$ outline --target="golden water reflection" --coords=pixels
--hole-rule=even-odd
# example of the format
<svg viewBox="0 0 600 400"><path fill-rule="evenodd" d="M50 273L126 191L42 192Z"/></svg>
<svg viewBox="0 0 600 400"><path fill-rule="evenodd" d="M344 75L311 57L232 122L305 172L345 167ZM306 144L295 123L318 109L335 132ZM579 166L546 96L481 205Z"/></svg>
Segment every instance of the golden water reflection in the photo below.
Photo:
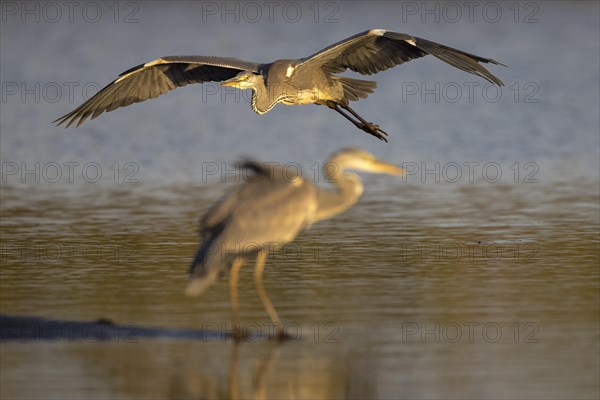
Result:
<svg viewBox="0 0 600 400"><path fill-rule="evenodd" d="M510 398L534 397L553 398L595 397L598 393L599 351L599 215L597 182L575 182L552 185L405 185L372 179L358 205L345 214L315 226L268 260L264 285L283 320L302 337L281 345L265 339L236 346L230 340L202 341L167 339L99 342L77 341L2 342L0 393L3 398L421 398L443 397ZM197 300L183 296L188 265L197 246L196 223L199 216L222 192L222 186L131 187L36 188L2 187L2 238L0 280L1 313L79 320L109 319L118 323L173 328L230 329L229 293L223 280ZM240 277L241 323L260 327L269 320L253 287L252 268L243 268Z"/></svg>

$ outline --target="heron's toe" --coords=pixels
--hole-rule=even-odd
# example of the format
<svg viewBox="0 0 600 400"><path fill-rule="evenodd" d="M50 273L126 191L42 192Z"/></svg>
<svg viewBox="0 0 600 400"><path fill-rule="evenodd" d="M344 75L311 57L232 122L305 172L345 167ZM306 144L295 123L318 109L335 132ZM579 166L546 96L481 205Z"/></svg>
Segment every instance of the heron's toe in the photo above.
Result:
<svg viewBox="0 0 600 400"><path fill-rule="evenodd" d="M357 126L359 127L359 128L385 142L389 142L388 141L386 137L389 135L379 127L379 125L371 123L363 123Z"/></svg>
<svg viewBox="0 0 600 400"><path fill-rule="evenodd" d="M232 336L236 343L242 342L247 340L251 338L251 336L248 331L243 330L239 328L234 328L232 334Z"/></svg>
<svg viewBox="0 0 600 400"><path fill-rule="evenodd" d="M296 338L291 336L283 330L281 329L280 329L275 333L276 334L272 337L279 342L283 342L293 340L298 338Z"/></svg>
<svg viewBox="0 0 600 400"><path fill-rule="evenodd" d="M371 127L371 133L375 136L381 140L386 142L388 141L387 138L388 134L379 127L378 125L372 124Z"/></svg>

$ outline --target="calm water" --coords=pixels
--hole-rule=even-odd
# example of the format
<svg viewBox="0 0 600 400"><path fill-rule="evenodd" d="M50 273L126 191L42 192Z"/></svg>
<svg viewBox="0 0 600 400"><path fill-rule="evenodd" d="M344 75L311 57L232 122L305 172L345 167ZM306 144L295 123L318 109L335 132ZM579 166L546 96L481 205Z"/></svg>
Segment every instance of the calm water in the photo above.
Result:
<svg viewBox="0 0 600 400"><path fill-rule="evenodd" d="M592 398L600 397L599 259L600 191L598 2L518 2L518 16L507 2L498 21L489 22L479 14L452 23L450 9L437 20L409 13L406 7L423 2L319 3L317 23L313 2L300 3L303 14L296 23L276 13L273 21L249 21L254 14L241 15L240 22L206 13L207 3L117 2L119 14L107 6L96 23L64 10L58 22L2 11L0 74L3 86L0 122L1 188L0 309L2 313L88 321L100 318L142 326L218 330L231 329L227 281L221 281L198 300L183 297L187 268L197 246L197 218L224 192L223 178L233 179L228 165L243 155L300 166L307 177L323 183L318 172L326 155L346 145L362 146L386 160L412 169L408 178L363 175L367 192L355 207L339 217L317 224L268 260L265 286L290 333L299 339L281 345L265 340L235 346L231 341L151 340L102 342L74 341L2 342L0 392L2 398ZM76 130L57 129L48 123L84 101L83 87L104 86L122 70L169 53L234 55L256 61L307 55L336 40L378 26L430 38L510 65L491 69L507 84L497 102L478 85L470 102L465 84L479 80L428 58L376 76L379 90L354 108L391 134L389 145L373 140L324 107L278 107L263 117L255 116L245 100L189 86L155 100L102 116ZM248 330L269 333L268 319L253 286L251 267L242 271L240 295L242 321ZM405 91L425 84L441 97L410 95ZM454 100L456 84L464 90L460 100ZM324 23L333 10L336 22ZM136 22L123 23L133 11Z"/></svg>
<svg viewBox="0 0 600 400"><path fill-rule="evenodd" d="M368 192L356 208L337 218L317 225L271 258L267 266L266 286L290 333L302 336L296 341L279 346L269 341L242 344L237 351L230 341L121 340L116 343L59 342L7 343L2 344L2 393L5 398L70 397L206 397L227 398L237 391L242 398L257 396L262 389L269 398L414 397L427 398L536 397L540 398L593 397L598 391L598 185L442 185L431 187L367 178ZM219 186L145 188L139 184L116 190L100 190L94 186L77 189L77 193L50 189L24 196L24 189L6 188L2 194L3 267L1 271L2 312L85 320L103 317L121 323L167 327L230 329L227 281L222 281L197 301L183 297L187 266L196 247L195 219L218 192ZM249 330L268 332L268 319L255 292L249 267L241 276L242 321Z"/></svg>

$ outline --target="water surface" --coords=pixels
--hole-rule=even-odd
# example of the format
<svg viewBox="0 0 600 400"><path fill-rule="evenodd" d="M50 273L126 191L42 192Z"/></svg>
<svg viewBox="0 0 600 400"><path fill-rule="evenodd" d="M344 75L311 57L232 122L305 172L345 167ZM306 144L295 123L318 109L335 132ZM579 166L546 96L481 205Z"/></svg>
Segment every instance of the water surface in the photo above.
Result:
<svg viewBox="0 0 600 400"><path fill-rule="evenodd" d="M369 398L592 397L598 390L598 224L597 184L568 186L416 185L367 177L368 192L355 208L345 214L316 225L269 259L265 285L289 332L299 338L281 346L267 339L235 346L230 340L118 340L110 342L81 341L2 343L2 392L7 398L66 397L228 397L237 392L242 397L252 397L263 389L268 397ZM219 192L220 186L169 186L150 189L135 184L126 189L108 190L92 186L69 191L48 189L23 196L23 189L4 188L2 196L2 239L1 302L3 312L81 320L107 318L119 323L223 331L231 328L227 283L223 280L197 300L182 296L188 265L196 247L195 219ZM250 267L241 275L242 322L247 331L268 334L271 327L253 286Z"/></svg>
<svg viewBox="0 0 600 400"><path fill-rule="evenodd" d="M600 50L597 2L489 2L503 9L498 21L485 20L478 9L472 21L464 7L459 21L407 13L406 6L425 2L301 2L302 16L296 23L277 14L273 21L224 18L205 14L207 2L118 2L118 20L107 2L100 19L93 23L75 14L72 23L65 8L59 22L7 13L0 24L2 103L0 110L1 201L0 306L1 313L86 321L105 318L121 324L220 331L231 329L227 281L221 281L198 300L183 297L188 265L197 247L197 219L225 191L224 178L232 180L231 163L243 156L300 166L308 179L324 183L319 171L327 154L346 146L360 146L388 161L412 169L406 178L364 175L366 194L349 212L314 226L269 259L264 283L289 332L299 337L281 346L267 339L235 346L230 340L155 340L2 342L0 390L1 398L444 398L599 398L599 288ZM506 84L497 100L483 91L484 81L428 57L369 78L378 81L377 92L353 108L391 134L389 144L378 142L323 106L277 107L264 116L254 115L245 97L228 95L215 86L181 88L161 98L109 113L76 129L63 130L49 123L87 99L83 87L101 87L129 68L161 56L177 54L224 55L259 61L305 56L349 35L371 28L388 28L433 40L501 61L510 67L490 67ZM253 286L251 266L242 271L240 296L243 327L268 333L269 321ZM410 95L406 89L415 86L435 93ZM132 10L136 7L135 22L122 21ZM315 3L322 8L316 23L313 15ZM478 85L470 101L467 85ZM427 8L443 7L444 2L429 2ZM456 102L452 87L464 90ZM336 21L323 20L333 9Z"/></svg>

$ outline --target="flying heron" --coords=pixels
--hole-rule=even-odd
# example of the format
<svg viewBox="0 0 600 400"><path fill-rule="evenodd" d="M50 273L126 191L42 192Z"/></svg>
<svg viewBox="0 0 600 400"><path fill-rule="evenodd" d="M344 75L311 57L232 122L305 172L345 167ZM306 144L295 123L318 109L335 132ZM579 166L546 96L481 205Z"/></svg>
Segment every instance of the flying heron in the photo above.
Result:
<svg viewBox="0 0 600 400"><path fill-rule="evenodd" d="M71 112L54 121L58 126L66 122L66 128L75 123L79 126L88 118L94 119L104 112L109 112L121 107L151 99L187 84L220 81L221 85L253 90L251 104L254 111L259 114L265 114L278 103L289 105L313 104L324 105L338 112L360 129L384 141L387 135L378 125L366 121L349 106L349 102L365 98L375 90L376 82L333 75L349 69L364 75L370 75L429 54L459 69L479 76L502 87L503 82L478 63L504 64L411 35L379 29L373 29L355 35L330 46L306 58L277 60L271 63L255 63L233 58L205 56L173 56L163 57L132 68L120 74L118 78Z"/></svg>
<svg viewBox="0 0 600 400"><path fill-rule="evenodd" d="M244 262L256 260L254 279L259 296L280 337L284 336L280 319L263 287L263 276L265 260L270 251L294 240L299 233L316 222L335 216L352 206L363 193L363 186L359 176L346 170L404 175L403 169L376 159L371 153L358 149L344 149L332 154L323 167L326 178L335 185L333 189L321 189L297 175L291 176L288 170L252 161L244 162L243 167L252 170L256 175L244 183L235 187L210 209L200 221L201 243L190 268L191 279L184 293L190 296L200 295L222 275L229 271L229 281L234 331L239 334L237 285L239 272Z"/></svg>

